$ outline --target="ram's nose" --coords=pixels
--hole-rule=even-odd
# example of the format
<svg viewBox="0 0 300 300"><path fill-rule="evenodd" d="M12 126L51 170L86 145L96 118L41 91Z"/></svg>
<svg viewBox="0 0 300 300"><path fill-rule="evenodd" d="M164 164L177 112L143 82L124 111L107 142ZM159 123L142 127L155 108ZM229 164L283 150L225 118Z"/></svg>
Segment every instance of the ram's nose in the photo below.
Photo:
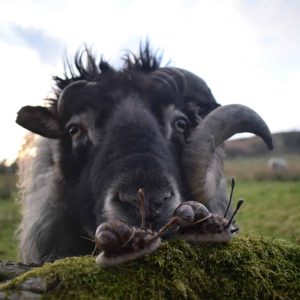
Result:
<svg viewBox="0 0 300 300"><path fill-rule="evenodd" d="M148 195L150 196L146 198L147 200L148 207L149 211L149 215L150 219L154 219L159 216L162 212L162 208L170 201L173 195L173 192L169 191L161 191L163 192L159 192L154 195Z"/></svg>
<svg viewBox="0 0 300 300"><path fill-rule="evenodd" d="M151 228L156 222L163 212L163 207L168 205L168 203L172 198L174 194L172 191L164 191L166 190L161 191L155 190L157 191L148 191L141 188L135 193L125 192L119 192L118 196L121 202L130 204L136 208L139 212L141 218L142 226L150 227Z"/></svg>

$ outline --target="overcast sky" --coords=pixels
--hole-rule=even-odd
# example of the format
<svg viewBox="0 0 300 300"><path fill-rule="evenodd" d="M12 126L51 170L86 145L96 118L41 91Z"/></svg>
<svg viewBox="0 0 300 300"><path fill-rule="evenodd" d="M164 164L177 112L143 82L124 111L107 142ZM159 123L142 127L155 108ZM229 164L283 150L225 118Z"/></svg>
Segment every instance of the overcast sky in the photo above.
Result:
<svg viewBox="0 0 300 300"><path fill-rule="evenodd" d="M267 122L272 132L277 132L300 129L300 0L294 0L218 0L181 0L124 1L120 0L101 1L97 0L19 0L0 0L0 77L1 95L0 124L1 136L0 159L15 157L23 136L27 131L14 124L17 111L24 105L39 105L49 93L53 84L51 78L52 74L61 75L63 71L63 58L64 54L72 55L85 43L92 46L95 51L117 67L124 49L136 50L141 39L149 38L154 49L160 48L164 54L165 62L171 61L171 65L187 69L202 77L210 87L218 102L222 104L239 103L249 106L258 112Z"/></svg>

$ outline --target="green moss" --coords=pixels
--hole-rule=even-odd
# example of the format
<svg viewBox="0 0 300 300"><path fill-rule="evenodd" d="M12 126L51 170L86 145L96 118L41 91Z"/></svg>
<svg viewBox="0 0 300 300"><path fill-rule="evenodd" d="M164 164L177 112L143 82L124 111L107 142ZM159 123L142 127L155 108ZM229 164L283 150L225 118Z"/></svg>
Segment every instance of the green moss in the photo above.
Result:
<svg viewBox="0 0 300 300"><path fill-rule="evenodd" d="M47 282L54 287L44 295L45 299L201 299L300 299L300 246L283 240L260 237L239 237L229 244L211 245L204 244L198 245L192 245L183 241L174 241L163 244L158 251L141 259L112 268L103 269L96 265L94 257L82 257L62 259L31 271L1 286L0 291L8 291L17 290L26 279L34 277L46 278Z"/></svg>

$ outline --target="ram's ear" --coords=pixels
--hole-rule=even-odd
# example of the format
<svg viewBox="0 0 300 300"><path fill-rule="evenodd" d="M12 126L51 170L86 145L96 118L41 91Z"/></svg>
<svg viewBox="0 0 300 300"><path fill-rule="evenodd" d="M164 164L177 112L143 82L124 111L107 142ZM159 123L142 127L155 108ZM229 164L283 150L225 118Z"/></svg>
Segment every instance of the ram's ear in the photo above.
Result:
<svg viewBox="0 0 300 300"><path fill-rule="evenodd" d="M16 123L25 128L35 133L48 138L59 138L63 135L63 131L60 124L58 117L53 114L50 110L44 107L38 106L25 106L18 112L17 116Z"/></svg>

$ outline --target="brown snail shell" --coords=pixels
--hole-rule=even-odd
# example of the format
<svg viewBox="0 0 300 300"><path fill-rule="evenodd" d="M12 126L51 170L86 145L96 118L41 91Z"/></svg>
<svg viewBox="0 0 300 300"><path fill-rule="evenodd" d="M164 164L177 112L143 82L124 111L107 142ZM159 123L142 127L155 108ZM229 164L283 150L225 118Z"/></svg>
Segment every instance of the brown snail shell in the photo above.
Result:
<svg viewBox="0 0 300 300"><path fill-rule="evenodd" d="M133 260L147 254L149 254L156 250L159 246L161 241L159 237L156 237L155 232L134 227L122 221L114 220L102 224L97 228L95 236L96 236L96 246L101 252L96 258L96 263L103 267L112 266L125 262Z"/></svg>
<svg viewBox="0 0 300 300"><path fill-rule="evenodd" d="M194 223L200 221L205 220L205 219L210 217L212 215L211 214L207 208L202 204L198 202L194 201L186 201L179 205L176 209L173 215L173 217L178 217L179 223L181 227L189 226Z"/></svg>
<svg viewBox="0 0 300 300"><path fill-rule="evenodd" d="M97 228L95 236L96 244L97 248L106 252L113 252L125 245L129 240L133 238L135 230L134 227L122 221L118 220L113 220L115 221L111 221L103 223Z"/></svg>
<svg viewBox="0 0 300 300"><path fill-rule="evenodd" d="M186 218L190 214L190 210L193 210L194 212L194 220L188 224L184 221L183 223L181 219L178 223L180 227L179 228L175 237L189 241L202 242L227 242L231 240L236 234L239 229L233 225L233 220L235 215L238 211L242 204L244 200L240 199L234 212L229 220L222 216L215 214L210 213L206 207L200 203L193 201L184 202L181 206L183 207L179 211L182 218ZM189 211L186 207L190 207ZM176 214L177 208L175 212Z"/></svg>

